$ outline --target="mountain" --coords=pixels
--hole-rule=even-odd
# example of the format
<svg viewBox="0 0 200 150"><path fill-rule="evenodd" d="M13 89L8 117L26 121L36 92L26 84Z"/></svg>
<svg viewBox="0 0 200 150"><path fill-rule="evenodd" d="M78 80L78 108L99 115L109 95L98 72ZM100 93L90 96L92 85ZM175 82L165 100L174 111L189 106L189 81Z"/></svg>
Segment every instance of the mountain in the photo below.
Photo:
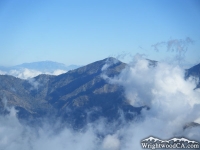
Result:
<svg viewBox="0 0 200 150"><path fill-rule="evenodd" d="M0 66L0 70L4 71L17 70L26 68L27 69L35 70L43 72L51 72L57 70L66 70L66 71L75 69L81 66L76 65L72 65L66 66L65 64L51 61L37 61L39 62L25 63L22 64L9 67L6 67Z"/></svg>
<svg viewBox="0 0 200 150"><path fill-rule="evenodd" d="M36 77L29 80L24 80L10 76L6 75L1 75L0 78L1 85L0 86L1 110L3 110L4 103L3 102L6 97L7 101L7 106L15 106L18 111L18 117L22 120L26 120L33 121L36 119L41 118L45 116L53 116L57 118L61 118L62 122L66 122L75 128L80 128L84 126L86 122L92 122L102 117L106 118L108 121L117 120L121 115L120 109L122 111L126 120L130 120L134 118L134 116L139 114L142 107L137 108L132 106L128 104L124 96L122 87L115 85L108 84L102 77L102 74L106 74L107 76L112 77L118 75L127 65L114 58L108 58L103 60L95 62L90 64L57 76L45 75L40 75ZM106 67L108 69L101 69Z"/></svg>
<svg viewBox="0 0 200 150"><path fill-rule="evenodd" d="M24 63L23 64L14 66L15 70L16 69L26 68L40 71L52 71L58 69L66 70L65 69L67 68L64 64L50 61L40 61L40 62Z"/></svg>
<svg viewBox="0 0 200 150"><path fill-rule="evenodd" d="M109 122L115 121L122 122L123 119L127 121L132 120L137 116L139 116L141 111L144 107L134 107L128 103L124 95L124 89L118 85L109 83L101 76L106 75L112 77L119 75L124 68L130 66L114 58L110 57L67 72L57 76L43 74L27 80L22 79L7 75L0 75L0 113L5 114L10 107L13 106L18 110L18 118L23 122L31 124L37 124L43 118L51 118L52 122L56 119L61 121L62 123L75 129L79 129L88 123L93 122L101 118L105 119ZM186 76L200 76L197 71L198 71L199 65L193 67L186 71ZM149 67L156 67L157 61L149 61Z"/></svg>
<svg viewBox="0 0 200 150"><path fill-rule="evenodd" d="M200 88L200 63L194 66L189 69L186 70L186 79L192 76L193 77L194 77L198 80L197 87L195 88Z"/></svg>
<svg viewBox="0 0 200 150"><path fill-rule="evenodd" d="M10 75L23 79L27 79L32 78L41 74L59 75L60 74L67 72L67 71L75 69L81 67L76 65L72 65L66 66L65 64L49 61L41 61L39 62L27 63L23 63L23 64L10 67L6 67L0 66L0 74L6 75Z"/></svg>

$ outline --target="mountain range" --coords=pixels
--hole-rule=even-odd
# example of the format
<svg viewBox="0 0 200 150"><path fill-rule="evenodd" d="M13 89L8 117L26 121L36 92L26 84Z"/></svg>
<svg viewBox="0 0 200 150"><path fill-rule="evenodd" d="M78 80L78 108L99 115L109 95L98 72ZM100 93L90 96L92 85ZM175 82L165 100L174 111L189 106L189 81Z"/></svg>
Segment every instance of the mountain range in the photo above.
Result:
<svg viewBox="0 0 200 150"><path fill-rule="evenodd" d="M43 72L52 72L56 70L64 70L66 71L75 69L81 66L76 65L72 65L66 66L65 64L51 61L39 61L37 62L25 63L18 65L8 67L0 66L0 70L2 71L6 71L7 72L13 70L27 69L40 71Z"/></svg>
<svg viewBox="0 0 200 150"><path fill-rule="evenodd" d="M17 116L21 122L25 122L29 124L38 124L41 119L50 117L50 118L58 120L59 119L62 123L75 129L80 129L88 123L93 122L101 118L105 119L109 122L118 121L119 125L124 118L126 121L133 120L135 116L139 116L143 108L149 109L147 106L135 107L128 103L124 95L124 89L118 85L109 83L101 76L105 74L109 77L113 77L119 75L122 70L126 67L130 67L128 65L114 58L110 57L78 68L57 76L43 74L27 80L22 79L7 75L0 75L0 114L8 114L8 109L14 106L17 111ZM186 79L192 76L200 77L200 64L186 70ZM23 64L22 66L31 68L37 67L38 64ZM149 60L149 66L155 67L158 62ZM60 68L64 67L61 63ZM199 88L199 82L196 87ZM45 67L41 65L41 69ZM123 119L119 118L123 115Z"/></svg>

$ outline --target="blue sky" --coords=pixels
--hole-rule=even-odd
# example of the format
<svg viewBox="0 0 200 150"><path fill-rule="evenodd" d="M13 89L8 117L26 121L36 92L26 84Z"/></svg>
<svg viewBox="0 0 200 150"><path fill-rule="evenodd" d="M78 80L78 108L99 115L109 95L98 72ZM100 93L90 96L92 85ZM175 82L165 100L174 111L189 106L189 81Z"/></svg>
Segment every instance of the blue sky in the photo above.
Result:
<svg viewBox="0 0 200 150"><path fill-rule="evenodd" d="M65 63L67 65L74 64L83 65L111 56L116 56L123 53L130 53L133 55L137 53L144 54L150 59L159 60L159 61L174 57L176 53L171 51L167 51L167 45L163 45L159 46L159 52L156 52L152 46L153 45L160 42L174 40L184 40L188 37L194 41L193 44L188 44L188 50L185 57L188 63L196 63L200 61L200 1L196 0L126 0L122 1L118 0L113 1L109 0L31 0L0 0L0 64L5 66L14 65L26 62L49 60Z"/></svg>

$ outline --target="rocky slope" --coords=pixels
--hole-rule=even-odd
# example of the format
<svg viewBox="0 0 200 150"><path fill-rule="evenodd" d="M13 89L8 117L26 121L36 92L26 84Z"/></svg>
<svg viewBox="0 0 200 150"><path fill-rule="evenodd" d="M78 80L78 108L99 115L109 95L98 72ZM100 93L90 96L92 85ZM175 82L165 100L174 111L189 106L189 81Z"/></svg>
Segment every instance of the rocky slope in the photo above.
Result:
<svg viewBox="0 0 200 150"><path fill-rule="evenodd" d="M121 115L120 110L122 111L126 120L130 120L131 119L140 112L141 108L136 108L128 104L125 99L123 93L123 88L116 85L109 84L102 78L102 74L106 74L106 75L111 77L119 74L127 65L113 58L109 58L99 61L93 63L68 72L59 76L41 75L38 76L29 80L24 80L10 76L5 75L1 75L0 78L1 85L0 86L1 110L5 110L4 107L6 99L8 107L15 106L18 111L18 117L22 120L32 120L46 116L52 116L58 118L76 128L80 128L87 122L92 122L102 117L106 118L109 122L110 121L118 119Z"/></svg>

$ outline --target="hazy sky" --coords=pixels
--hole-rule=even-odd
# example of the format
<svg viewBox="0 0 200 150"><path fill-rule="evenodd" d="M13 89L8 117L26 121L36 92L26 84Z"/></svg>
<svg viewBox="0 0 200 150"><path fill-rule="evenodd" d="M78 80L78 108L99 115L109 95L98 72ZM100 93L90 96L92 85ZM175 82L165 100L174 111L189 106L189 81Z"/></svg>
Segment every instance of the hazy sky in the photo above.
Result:
<svg viewBox="0 0 200 150"><path fill-rule="evenodd" d="M188 62L197 63L200 59L200 1L196 0L137 0L139 1L130 0L70 0L0 0L0 65L15 65L25 62L29 62L45 60L50 60L65 63L66 65L75 64L82 65L111 56L116 56L125 52L133 55L137 53L146 54L149 59L162 60L174 56L175 52L167 52L167 44L159 45L159 52L156 52L152 46L157 43L167 43L167 41L174 41L180 47L180 42L185 40L188 36L195 43L187 45L188 49L186 58Z"/></svg>

